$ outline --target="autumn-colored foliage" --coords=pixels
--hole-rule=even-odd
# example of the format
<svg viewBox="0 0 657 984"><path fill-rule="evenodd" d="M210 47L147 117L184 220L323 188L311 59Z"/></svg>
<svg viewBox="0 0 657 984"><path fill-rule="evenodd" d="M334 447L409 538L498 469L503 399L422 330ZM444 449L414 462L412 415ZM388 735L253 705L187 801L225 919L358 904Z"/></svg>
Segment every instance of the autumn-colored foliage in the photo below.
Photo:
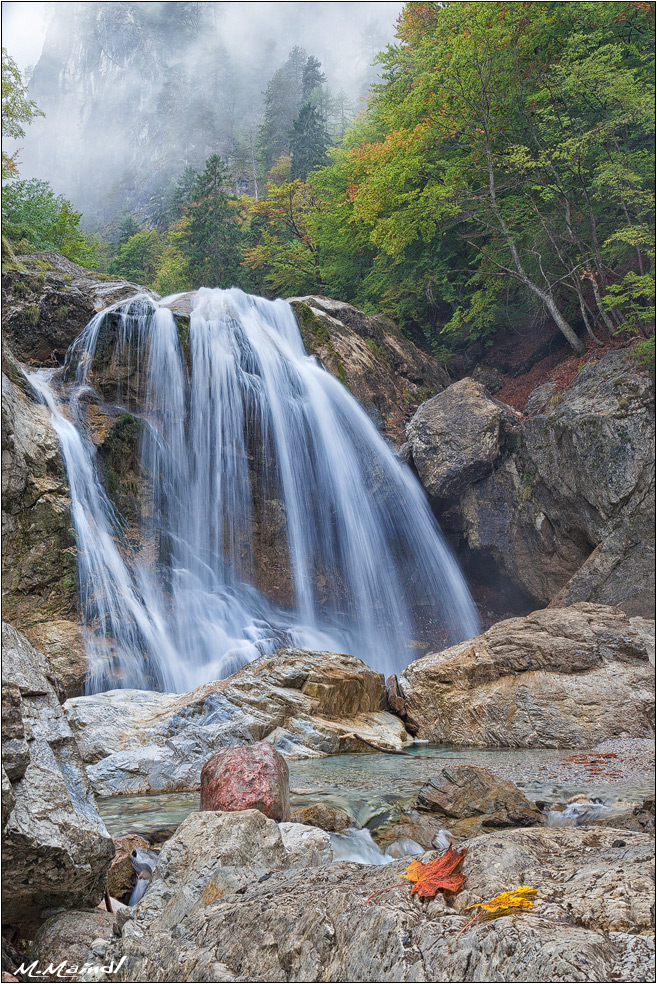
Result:
<svg viewBox="0 0 657 984"><path fill-rule="evenodd" d="M447 851L440 857L431 862L425 864L417 860L413 861L402 876L414 883L411 894L417 894L421 900L434 898L439 890L457 892L461 887L465 879L464 875L456 870L461 864L469 849L455 850L450 846Z"/></svg>
<svg viewBox="0 0 657 984"><path fill-rule="evenodd" d="M473 918L458 932L457 937L480 917L486 915L493 917L504 915L516 909L533 907L534 903L532 897L537 894L537 889L526 886L520 886L514 890L501 893L489 900L469 906L468 909L478 908L479 910Z"/></svg>

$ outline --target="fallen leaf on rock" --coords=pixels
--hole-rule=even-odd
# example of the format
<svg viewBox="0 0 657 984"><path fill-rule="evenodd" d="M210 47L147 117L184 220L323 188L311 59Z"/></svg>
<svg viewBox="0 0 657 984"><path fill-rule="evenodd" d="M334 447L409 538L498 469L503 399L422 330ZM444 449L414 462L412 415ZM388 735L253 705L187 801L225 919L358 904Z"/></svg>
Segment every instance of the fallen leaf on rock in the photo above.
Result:
<svg viewBox="0 0 657 984"><path fill-rule="evenodd" d="M417 894L420 899L429 899L434 898L439 890L457 892L461 887L465 879L464 875L456 870L466 856L468 849L455 850L450 846L442 856L426 864L416 860L411 863L401 877L415 883L410 894Z"/></svg>
<svg viewBox="0 0 657 984"><path fill-rule="evenodd" d="M479 912L457 933L457 940L463 931L481 916L486 915L493 917L504 915L513 910L519 908L533 907L534 903L532 897L536 895L538 890L527 886L520 886L514 890L501 893L489 900L469 906L466 909L478 908Z"/></svg>

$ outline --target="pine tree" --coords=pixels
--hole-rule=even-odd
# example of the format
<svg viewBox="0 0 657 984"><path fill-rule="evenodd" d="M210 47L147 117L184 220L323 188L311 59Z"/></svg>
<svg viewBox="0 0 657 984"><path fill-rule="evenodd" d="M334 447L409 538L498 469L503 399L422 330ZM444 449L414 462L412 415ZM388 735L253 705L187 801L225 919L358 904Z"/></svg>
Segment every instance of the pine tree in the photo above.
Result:
<svg viewBox="0 0 657 984"><path fill-rule="evenodd" d="M329 137L326 127L317 109L309 103L305 103L301 108L292 128L290 136L290 146L292 158L291 176L293 180L298 179L305 180L311 170L327 163L327 150L329 143Z"/></svg>
<svg viewBox="0 0 657 984"><path fill-rule="evenodd" d="M302 90L301 97L303 103L311 101L314 91L326 83L326 76L320 71L321 67L321 63L318 59L311 55L307 60L303 70L302 81Z"/></svg>
<svg viewBox="0 0 657 984"><path fill-rule="evenodd" d="M194 199L185 208L186 220L180 234L181 245L188 260L188 273L191 281L200 286L219 287L230 287L238 282L241 270L240 227L237 201L225 191L230 178L225 163L219 155L214 154L207 160L205 169L196 178L193 191Z"/></svg>
<svg viewBox="0 0 657 984"><path fill-rule="evenodd" d="M274 75L268 84L265 94L265 109L263 121L258 132L258 146L257 155L261 170L261 178L267 173L279 157L289 151L290 130L302 104L304 80L304 74L308 61L306 53L303 49L295 46L290 53L286 62Z"/></svg>

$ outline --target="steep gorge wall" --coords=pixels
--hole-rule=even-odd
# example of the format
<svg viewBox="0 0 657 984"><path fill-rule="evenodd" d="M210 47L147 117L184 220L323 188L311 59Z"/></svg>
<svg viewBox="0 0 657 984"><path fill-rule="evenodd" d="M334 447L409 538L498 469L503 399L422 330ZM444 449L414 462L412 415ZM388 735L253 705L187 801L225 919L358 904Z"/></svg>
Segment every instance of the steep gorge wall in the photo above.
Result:
<svg viewBox="0 0 657 984"><path fill-rule="evenodd" d="M630 350L618 350L586 366L566 393L542 397L538 389L530 398L525 417L491 397L482 384L465 377L420 407L409 426L403 454L418 474L444 530L454 536L466 567L483 570L492 580L502 575L533 605L568 605L583 601L617 606L630 615L654 617L654 543L655 469L654 383L633 362Z"/></svg>

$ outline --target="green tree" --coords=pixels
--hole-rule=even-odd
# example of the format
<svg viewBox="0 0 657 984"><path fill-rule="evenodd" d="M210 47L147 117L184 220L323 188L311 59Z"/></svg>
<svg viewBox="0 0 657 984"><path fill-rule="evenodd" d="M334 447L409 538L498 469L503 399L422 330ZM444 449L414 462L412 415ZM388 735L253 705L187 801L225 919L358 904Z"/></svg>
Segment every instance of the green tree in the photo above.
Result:
<svg viewBox="0 0 657 984"><path fill-rule="evenodd" d="M61 195L57 196L47 182L37 179L11 181L3 190L2 213L5 234L18 250L29 252L44 250L56 250L73 261L83 264L93 264L97 253L97 243L80 230L81 213L76 211L70 202Z"/></svg>
<svg viewBox="0 0 657 984"><path fill-rule="evenodd" d="M127 242L130 238L139 233L140 229L139 225L133 216L127 216L120 224L117 242L120 246Z"/></svg>
<svg viewBox="0 0 657 984"><path fill-rule="evenodd" d="M317 109L308 102L302 106L293 124L290 136L290 148L292 161L291 172L292 179L305 180L311 170L327 163L327 150L329 142L329 135Z"/></svg>
<svg viewBox="0 0 657 984"><path fill-rule="evenodd" d="M550 317L578 352L584 347L573 326L576 320L595 337L594 329L612 331L627 320L620 304L628 292L611 290L630 264L640 279L651 265L645 246L654 227L651 204L653 23L649 5L584 3L448 4L408 3L399 23L398 42L382 55L383 74L365 120L347 140L349 152L343 160L353 223L365 229L376 251L370 276L380 291L389 277L429 300L440 289L453 311L442 327L457 334L493 330L503 301L522 311L529 297Z"/></svg>
<svg viewBox="0 0 657 984"><path fill-rule="evenodd" d="M3 138L22 139L25 135L24 125L30 123L35 117L44 115L34 102L27 97L27 89L20 72L14 60L3 46L2 51L2 134ZM2 180L17 176L16 153L10 155L3 149L2 154Z"/></svg>
<svg viewBox="0 0 657 984"><path fill-rule="evenodd" d="M272 173L272 179L266 187L266 196L259 201L249 200L249 210L252 226L257 228L257 242L244 248L244 266L254 274L260 274L269 292L277 296L311 293L322 290L321 263L321 251L317 240L315 219L320 204L309 185L299 180L290 180L291 160L289 156L280 158Z"/></svg>
<svg viewBox="0 0 657 984"><path fill-rule="evenodd" d="M186 222L180 231L179 242L188 262L188 275L197 286L229 287L239 283L241 257L241 225L243 221L239 202L225 190L229 179L226 165L219 155L213 154L207 161L204 171L197 176L194 186L194 198L185 208Z"/></svg>
<svg viewBox="0 0 657 984"><path fill-rule="evenodd" d="M109 274L120 276L136 284L151 286L155 278L163 246L160 234L155 229L146 229L138 232L123 242L118 254L109 264Z"/></svg>
<svg viewBox="0 0 657 984"><path fill-rule="evenodd" d="M303 97L304 73L308 60L306 52L296 45L291 51L285 63L272 77L265 92L265 105L263 119L258 131L257 156L260 168L260 177L264 177L278 159L289 151L289 138L290 130L299 110Z"/></svg>
<svg viewBox="0 0 657 984"><path fill-rule="evenodd" d="M321 63L316 57L311 55L308 58L304 66L302 76L302 80L301 99L302 103L310 102L315 91L326 83L326 76L321 70Z"/></svg>

